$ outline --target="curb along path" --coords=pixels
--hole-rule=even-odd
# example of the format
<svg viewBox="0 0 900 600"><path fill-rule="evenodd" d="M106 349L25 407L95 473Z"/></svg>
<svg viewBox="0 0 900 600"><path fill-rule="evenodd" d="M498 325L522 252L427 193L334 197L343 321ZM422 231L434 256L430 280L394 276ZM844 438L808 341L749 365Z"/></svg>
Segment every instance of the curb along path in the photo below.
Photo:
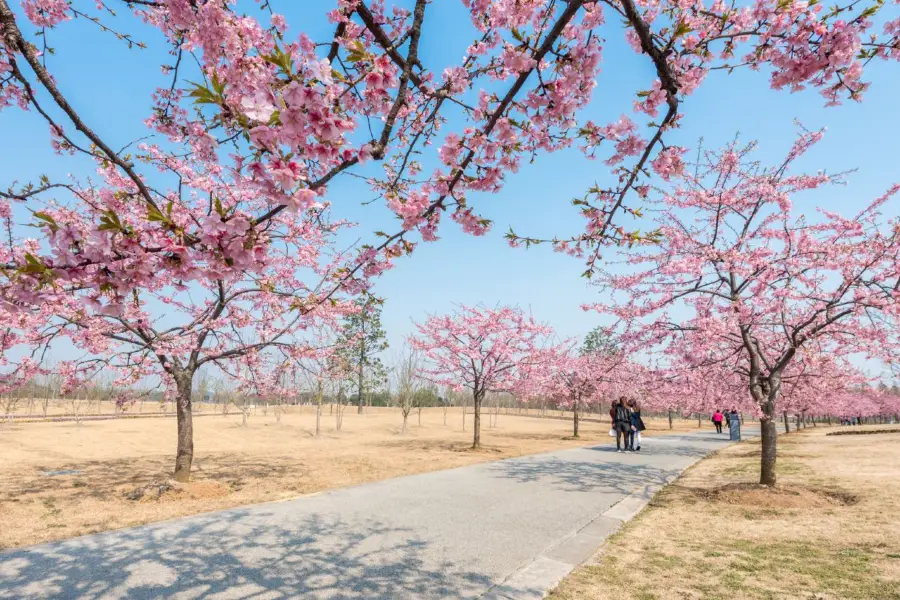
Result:
<svg viewBox="0 0 900 600"><path fill-rule="evenodd" d="M590 557L608 536L639 512L659 489L700 458L728 444L727 437L706 432L645 438L644 451L616 454L614 445L605 444L559 451L386 480L288 501L238 508L0 553L0 598L227 598L282 599L383 598L516 600L542 597L576 566Z"/></svg>

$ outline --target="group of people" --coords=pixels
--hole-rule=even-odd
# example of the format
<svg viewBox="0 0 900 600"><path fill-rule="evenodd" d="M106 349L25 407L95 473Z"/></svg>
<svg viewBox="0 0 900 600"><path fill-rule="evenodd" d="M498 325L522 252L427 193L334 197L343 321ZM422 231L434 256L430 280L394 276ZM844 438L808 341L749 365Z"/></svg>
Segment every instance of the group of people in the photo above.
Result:
<svg viewBox="0 0 900 600"><path fill-rule="evenodd" d="M609 412L615 433L618 452L623 452L623 443L625 451L641 451L641 434L646 428L641 417L641 410L640 405L635 399L627 399L623 396L614 402Z"/></svg>
<svg viewBox="0 0 900 600"><path fill-rule="evenodd" d="M732 419L736 419L740 420L740 416L736 409L733 409L729 412L723 412L717 408L711 419L716 429L717 433L723 433L723 420L727 427L730 427L731 421Z"/></svg>

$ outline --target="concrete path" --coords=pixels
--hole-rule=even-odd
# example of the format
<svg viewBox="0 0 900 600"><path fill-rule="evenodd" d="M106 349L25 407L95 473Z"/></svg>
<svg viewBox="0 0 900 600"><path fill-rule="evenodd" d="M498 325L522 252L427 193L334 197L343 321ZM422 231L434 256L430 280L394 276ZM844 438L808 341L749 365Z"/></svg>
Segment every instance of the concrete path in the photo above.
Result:
<svg viewBox="0 0 900 600"><path fill-rule="evenodd" d="M709 432L646 438L642 452L616 454L614 444L572 449L394 479L292 500L229 510L0 553L0 598L109 598L322 599L481 598L493 600L539 598L592 553L622 522L632 518L658 489L704 455L727 444L727 437Z"/></svg>

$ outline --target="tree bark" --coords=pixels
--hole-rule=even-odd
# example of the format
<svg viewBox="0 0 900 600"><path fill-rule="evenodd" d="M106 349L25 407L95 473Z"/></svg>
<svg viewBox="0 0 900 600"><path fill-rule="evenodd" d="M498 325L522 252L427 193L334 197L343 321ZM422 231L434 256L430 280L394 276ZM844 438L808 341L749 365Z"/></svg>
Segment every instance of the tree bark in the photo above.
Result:
<svg viewBox="0 0 900 600"><path fill-rule="evenodd" d="M363 414L364 410L363 392L364 384L364 373L365 351L365 314L362 315L362 335L360 341L358 373L358 414Z"/></svg>
<svg viewBox="0 0 900 600"><path fill-rule="evenodd" d="M464 402L462 408L462 430L465 431L466 429L465 424L466 426L466 413L467 407L465 401Z"/></svg>
<svg viewBox="0 0 900 600"><path fill-rule="evenodd" d="M403 412L403 423L402 427L401 434L406 434L408 429L408 414L407 412Z"/></svg>
<svg viewBox="0 0 900 600"><path fill-rule="evenodd" d="M783 414L785 433L789 433L790 432L789 427L789 423L787 411L784 411Z"/></svg>
<svg viewBox="0 0 900 600"><path fill-rule="evenodd" d="M762 445L761 460L760 485L774 486L776 482L777 430L775 420L775 411L774 402L770 400L763 405L763 416L760 421L761 429L761 441Z"/></svg>
<svg viewBox="0 0 900 600"><path fill-rule="evenodd" d="M577 400L576 400L573 407L573 437L579 437L579 404Z"/></svg>
<svg viewBox="0 0 900 600"><path fill-rule="evenodd" d="M669 429L672 430L673 428L673 411L670 409L668 412Z"/></svg>
<svg viewBox="0 0 900 600"><path fill-rule="evenodd" d="M480 428L481 408L484 395L484 390L477 391L473 394L474 406L474 425L473 427L474 431L473 444L472 448L477 449L481 447L480 432Z"/></svg>
<svg viewBox="0 0 900 600"><path fill-rule="evenodd" d="M318 437L320 433L321 408L322 398L322 392L320 387L317 394L316 415L316 424L315 435Z"/></svg>
<svg viewBox="0 0 900 600"><path fill-rule="evenodd" d="M356 387L357 401L356 414L361 415L363 412L363 400L362 396L363 382L363 363L366 359L366 343L364 338L359 341L359 370L357 374ZM363 325L363 333L365 333L365 325Z"/></svg>
<svg viewBox="0 0 900 600"><path fill-rule="evenodd" d="M178 396L176 402L177 432L177 446L174 479L179 482L188 482L190 479L193 454L193 438L191 392L193 373L182 373L176 378Z"/></svg>

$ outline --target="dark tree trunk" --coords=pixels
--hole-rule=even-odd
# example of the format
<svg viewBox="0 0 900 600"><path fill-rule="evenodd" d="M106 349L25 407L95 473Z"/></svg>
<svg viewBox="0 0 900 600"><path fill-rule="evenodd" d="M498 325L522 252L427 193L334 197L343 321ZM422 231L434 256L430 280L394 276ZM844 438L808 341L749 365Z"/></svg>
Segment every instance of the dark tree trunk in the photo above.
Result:
<svg viewBox="0 0 900 600"><path fill-rule="evenodd" d="M176 378L178 394L176 402L177 430L177 447L174 477L176 481L185 482L190 480L193 452L192 404L191 403L192 373L182 373Z"/></svg>
<svg viewBox="0 0 900 600"><path fill-rule="evenodd" d="M673 411L669 409L668 413L669 429L672 430L673 428Z"/></svg>
<svg viewBox="0 0 900 600"><path fill-rule="evenodd" d="M776 482L777 431L775 419L775 410L774 401L769 400L763 404L763 416L760 423L761 427L761 441L762 445L761 460L760 485L774 486Z"/></svg>
<svg viewBox="0 0 900 600"><path fill-rule="evenodd" d="M787 411L784 411L783 414L785 433L789 433L790 432L789 425L789 421Z"/></svg>
<svg viewBox="0 0 900 600"><path fill-rule="evenodd" d="M573 437L579 437L579 403L576 398L573 409Z"/></svg>
<svg viewBox="0 0 900 600"><path fill-rule="evenodd" d="M473 396L474 404L474 423L473 427L474 431L473 444L472 448L477 449L481 447L480 438L480 428L481 408L484 395L484 390L474 392Z"/></svg>

